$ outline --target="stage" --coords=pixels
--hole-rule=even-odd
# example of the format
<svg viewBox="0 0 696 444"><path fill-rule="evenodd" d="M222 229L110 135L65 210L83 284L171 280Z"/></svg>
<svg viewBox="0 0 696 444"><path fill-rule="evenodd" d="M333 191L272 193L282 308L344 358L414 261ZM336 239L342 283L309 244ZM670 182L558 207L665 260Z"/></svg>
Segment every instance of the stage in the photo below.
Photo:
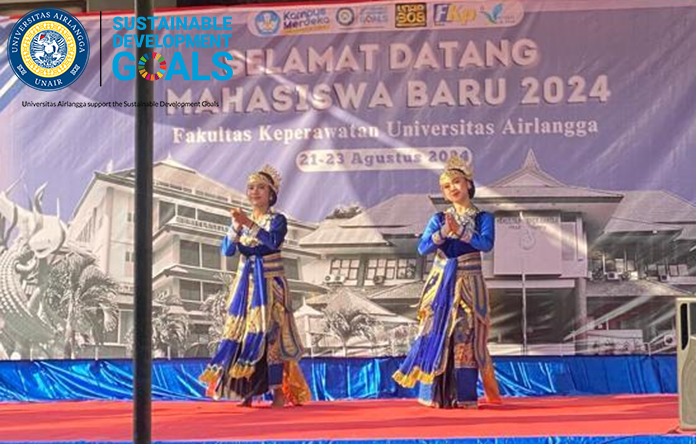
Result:
<svg viewBox="0 0 696 444"><path fill-rule="evenodd" d="M502 405L483 404L479 410L437 410L420 406L413 400L392 400L315 402L299 408L288 407L276 410L263 403L257 408L241 408L230 402L181 401L157 402L153 404L153 441L204 441L221 442L244 441L321 441L348 440L368 442L418 439L420 443L444 439L484 443L490 442L521 443L550 442L588 443L603 442L641 442L696 443L696 435L676 435L678 398L674 395L616 395L584 397L505 398ZM66 402L0 404L0 440L31 442L70 441L93 442L127 441L131 439L131 404L123 401L98 401Z"/></svg>
<svg viewBox="0 0 696 444"><path fill-rule="evenodd" d="M443 440L465 443L575 443L592 444L610 441L645 443L696 443L696 436L673 433L678 427L678 399L676 395L676 358L672 355L653 356L496 357L496 370L504 400L501 405L482 404L480 410L437 410L420 406L413 397L415 392L397 387L390 376L400 364L400 358L307 358L300 362L316 401L302 407L274 410L262 403L257 409L240 408L233 402L214 402L204 397L202 385L196 379L205 367L205 360L156 360L153 366L153 439L157 441L264 442L353 440L368 443L390 440L418 440L419 444L443 444ZM120 360L8 361L0 363L0 442L122 442L131 440L132 362Z"/></svg>

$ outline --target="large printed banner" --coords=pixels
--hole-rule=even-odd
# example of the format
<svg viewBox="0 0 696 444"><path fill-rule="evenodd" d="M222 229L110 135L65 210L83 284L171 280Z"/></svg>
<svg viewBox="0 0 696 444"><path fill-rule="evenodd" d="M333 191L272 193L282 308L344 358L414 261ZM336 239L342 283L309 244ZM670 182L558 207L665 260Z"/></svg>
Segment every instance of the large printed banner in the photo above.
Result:
<svg viewBox="0 0 696 444"><path fill-rule="evenodd" d="M155 346L162 355L206 356L221 333L220 307L236 267L235 258L221 258L216 246L225 232L231 207L245 207L246 175L268 162L281 172L283 180L277 209L291 218L284 259L305 344L310 354L398 354L407 349L415 331L414 308L433 258L417 256L417 239L432 214L447 207L436 180L447 159L455 153L473 163L479 208L495 213L499 235L494 251L485 255L485 271L493 307L492 353L516 353L524 348L542 353L664 351L673 346L672 300L696 288L696 40L696 5L687 1L387 2L174 11L150 17L78 15L90 42L86 50L78 32L73 46L62 47L56 29L41 24L42 15L0 20L0 251L0 349L0 358L126 356L132 337L134 107L155 107L155 206L154 285L157 292ZM90 58L86 67L74 63L68 87L57 77L28 78L12 61L29 53L40 67L73 50ZM368 314L373 335L360 326L342 332L326 319ZM134 101L136 76L154 82L155 99L151 104ZM23 49L19 33L33 29L36 41ZM138 41L137 27L154 28L156 36ZM148 46L149 56L137 62L133 55L136 45Z"/></svg>

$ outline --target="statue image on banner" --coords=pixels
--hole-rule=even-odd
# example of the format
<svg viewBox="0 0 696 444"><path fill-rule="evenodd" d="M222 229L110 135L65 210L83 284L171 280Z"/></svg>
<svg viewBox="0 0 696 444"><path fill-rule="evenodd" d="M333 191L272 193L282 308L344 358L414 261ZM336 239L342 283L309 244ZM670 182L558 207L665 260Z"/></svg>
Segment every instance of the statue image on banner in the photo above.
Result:
<svg viewBox="0 0 696 444"><path fill-rule="evenodd" d="M2 322L0 330L0 357L7 359L12 355L26 358L29 350L34 344L46 343L54 334L45 314L45 296L50 262L66 240L66 228L58 216L54 216L42 214L41 203L45 189L45 185L36 191L30 209L21 208L8 197L16 183L7 190L0 193L0 318Z"/></svg>
<svg viewBox="0 0 696 444"><path fill-rule="evenodd" d="M115 328L118 307L115 301L117 284L97 266L95 256L68 241L68 229L59 215L50 215L42 213L42 200L47 188L45 184L35 192L30 209L22 208L8 197L17 184L0 194L0 284L0 354L6 359L76 358L87 345L94 350L105 341L106 332Z"/></svg>

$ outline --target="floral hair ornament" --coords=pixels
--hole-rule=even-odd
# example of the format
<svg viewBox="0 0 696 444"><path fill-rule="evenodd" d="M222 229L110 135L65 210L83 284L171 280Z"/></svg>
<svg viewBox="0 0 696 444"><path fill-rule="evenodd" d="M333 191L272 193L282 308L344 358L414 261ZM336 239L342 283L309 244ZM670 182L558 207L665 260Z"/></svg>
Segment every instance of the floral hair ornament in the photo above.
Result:
<svg viewBox="0 0 696 444"><path fill-rule="evenodd" d="M282 180L279 172L274 168L270 165L266 164L259 170L253 173L248 176L247 183L256 183L260 182L265 183L277 194L279 193L281 181Z"/></svg>
<svg viewBox="0 0 696 444"><path fill-rule="evenodd" d="M445 170L441 175L439 181L441 185L445 182L450 181L456 177L461 176L470 181L473 182L473 169L470 161L468 162L455 153L454 155L450 156L445 166Z"/></svg>

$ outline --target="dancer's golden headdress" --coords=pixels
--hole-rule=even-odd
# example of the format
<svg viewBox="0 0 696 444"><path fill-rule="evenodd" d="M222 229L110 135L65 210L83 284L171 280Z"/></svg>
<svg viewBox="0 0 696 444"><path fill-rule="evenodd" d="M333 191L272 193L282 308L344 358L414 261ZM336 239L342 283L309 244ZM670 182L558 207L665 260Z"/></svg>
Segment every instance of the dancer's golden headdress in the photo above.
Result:
<svg viewBox="0 0 696 444"><path fill-rule="evenodd" d="M280 173L274 168L270 165L266 164L259 170L253 173L248 176L247 183L260 182L266 183L277 195L280 189L281 179Z"/></svg>
<svg viewBox="0 0 696 444"><path fill-rule="evenodd" d="M440 182L441 184L446 181L451 181L456 176L462 176L466 179L473 182L473 169L470 163L466 161L458 155L451 155L446 164L444 172L440 175Z"/></svg>

